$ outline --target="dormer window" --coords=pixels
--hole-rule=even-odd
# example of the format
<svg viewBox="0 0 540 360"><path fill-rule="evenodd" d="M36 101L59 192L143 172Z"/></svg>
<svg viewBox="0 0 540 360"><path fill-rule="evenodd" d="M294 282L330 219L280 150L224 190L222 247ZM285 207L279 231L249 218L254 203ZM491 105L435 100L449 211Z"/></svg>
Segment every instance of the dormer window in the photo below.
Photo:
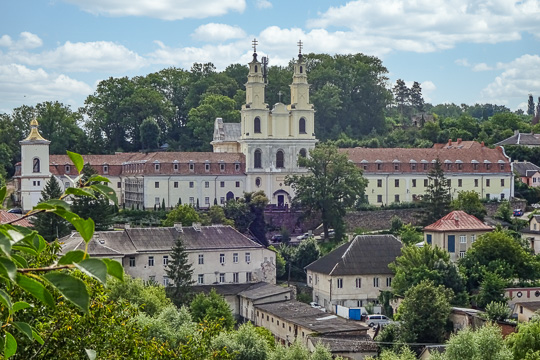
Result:
<svg viewBox="0 0 540 360"><path fill-rule="evenodd" d="M220 163L220 171L223 172L225 171L225 163L221 162L223 163Z"/></svg>
<svg viewBox="0 0 540 360"><path fill-rule="evenodd" d="M104 174L108 174L108 169L109 171L108 165L103 165L103 172Z"/></svg>
<svg viewBox="0 0 540 360"><path fill-rule="evenodd" d="M194 164L195 163L191 162L189 164L189 170L193 172L194 170Z"/></svg>
<svg viewBox="0 0 540 360"><path fill-rule="evenodd" d="M173 166L174 171L178 171L179 167L179 164L178 163L174 163Z"/></svg>
<svg viewBox="0 0 540 360"><path fill-rule="evenodd" d="M159 171L160 169L160 164L158 163L153 164L155 165L155 171Z"/></svg>
<svg viewBox="0 0 540 360"><path fill-rule="evenodd" d="M399 171L400 169L400 164L398 163L394 163L394 169L395 171Z"/></svg>
<svg viewBox="0 0 540 360"><path fill-rule="evenodd" d="M70 165L65 165L65 173L68 174L70 173Z"/></svg>
<svg viewBox="0 0 540 360"><path fill-rule="evenodd" d="M235 163L235 171L240 171L240 163L236 162L238 163Z"/></svg>
<svg viewBox="0 0 540 360"><path fill-rule="evenodd" d="M205 164L205 170L206 172L210 171L210 165L207 161Z"/></svg>
<svg viewBox="0 0 540 360"><path fill-rule="evenodd" d="M259 117L256 117L254 120L254 133L261 133L261 122Z"/></svg>

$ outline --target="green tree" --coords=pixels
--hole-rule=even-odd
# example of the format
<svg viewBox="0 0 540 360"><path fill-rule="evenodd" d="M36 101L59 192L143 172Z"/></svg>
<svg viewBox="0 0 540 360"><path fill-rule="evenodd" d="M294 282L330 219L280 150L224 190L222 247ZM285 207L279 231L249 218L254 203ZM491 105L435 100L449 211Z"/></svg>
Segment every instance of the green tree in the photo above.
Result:
<svg viewBox="0 0 540 360"><path fill-rule="evenodd" d="M398 350L396 351L384 350L377 359L380 360L413 360L417 359L413 351L411 351L408 347L404 346L403 346ZM368 360L375 360L375 358L369 357L365 359Z"/></svg>
<svg viewBox="0 0 540 360"><path fill-rule="evenodd" d="M437 286L443 286L448 289L453 293L448 299L452 304L467 305L467 296L465 284L465 280L454 263L450 259L449 254L443 249L426 244L422 247L413 246L406 246L402 248L402 255L397 258L389 267L395 274L392 284L392 289L395 294L404 296L408 289L421 283L428 280L432 282Z"/></svg>
<svg viewBox="0 0 540 360"><path fill-rule="evenodd" d="M211 289L211 291L207 294L200 293L195 296L190 305L190 308L194 321L199 322L204 320L209 321L216 321L223 318L223 326L227 329L232 329L235 323L230 307L224 298L217 293L215 289Z"/></svg>
<svg viewBox="0 0 540 360"><path fill-rule="evenodd" d="M185 204L183 205L179 205L168 213L166 219L162 222L163 226L172 227L176 223L180 223L184 226L191 226L195 222L199 222L200 220L199 214L197 212L191 205Z"/></svg>
<svg viewBox="0 0 540 360"><path fill-rule="evenodd" d="M294 201L309 213L317 212L321 214L325 238L329 238L329 229L333 227L336 233L336 239L341 239L344 234L344 217L347 209L353 206L359 198L363 198L365 187L368 183L362 176L361 170L354 164L349 161L347 155L338 151L335 146L328 144L320 144L310 152L310 157L299 157L298 164L308 169L309 173L301 176L297 175L286 177L285 183L293 188L296 194Z"/></svg>
<svg viewBox="0 0 540 360"><path fill-rule="evenodd" d="M317 242L314 237L310 237L302 241L298 245L291 263L294 273L295 278L306 280L306 276L304 268L311 263L320 258L321 252Z"/></svg>
<svg viewBox="0 0 540 360"><path fill-rule="evenodd" d="M486 319L493 321L504 321L510 318L512 314L511 310L506 303L502 302L491 302L485 307L486 311Z"/></svg>
<svg viewBox="0 0 540 360"><path fill-rule="evenodd" d="M421 202L423 209L423 217L422 222L424 225L428 225L438 220L449 212L451 199L449 183L445 176L440 160L437 158L435 163L433 163L433 167L428 174L428 186Z"/></svg>
<svg viewBox="0 0 540 360"><path fill-rule="evenodd" d="M510 223L512 222L512 209L510 204L509 201L503 201L498 207L496 212L494 215L494 217Z"/></svg>
<svg viewBox="0 0 540 360"><path fill-rule="evenodd" d="M112 280L109 286L109 298L114 301L119 300L124 300L140 308L142 313L152 317L157 315L173 303L171 301L167 296L162 286L154 283L145 282L141 279L125 275L123 281Z"/></svg>
<svg viewBox="0 0 540 360"><path fill-rule="evenodd" d="M481 308L485 308L487 312L487 306L496 303L501 304L506 303L506 299L504 297L504 293L505 289L510 282L497 273L485 271L482 279L479 285L479 289L478 293L474 297L476 301L477 306Z"/></svg>
<svg viewBox="0 0 540 360"><path fill-rule="evenodd" d="M266 236L266 223L264 217L264 209L268 203L268 199L262 190L255 192L245 192L243 198L228 200L224 208L224 211L227 218L233 220L235 228L240 232L243 233L249 232L255 236L260 243L267 245L268 243Z"/></svg>
<svg viewBox="0 0 540 360"><path fill-rule="evenodd" d="M258 334L255 327L250 322L240 325L237 331L227 332L223 332L212 340L212 348L217 349L226 349L230 353L234 353L234 360L266 360L270 351L268 344L265 338Z"/></svg>
<svg viewBox="0 0 540 360"><path fill-rule="evenodd" d="M456 199L451 202L451 208L454 210L461 210L465 212L470 215L472 215L483 221L487 213L487 211L478 194L476 191L470 190L472 191L460 191Z"/></svg>
<svg viewBox="0 0 540 360"><path fill-rule="evenodd" d="M191 286L195 282L192 280L193 270L191 264L189 261L187 252L185 250L181 236L176 241L171 253L171 258L168 263L166 270L168 278L172 281L168 286L168 295L177 306L184 305L188 303L191 297Z"/></svg>
<svg viewBox="0 0 540 360"><path fill-rule="evenodd" d="M411 105L415 110L417 112L423 112L425 103L422 95L422 91L421 86L416 80L410 90L410 99Z"/></svg>
<svg viewBox="0 0 540 360"><path fill-rule="evenodd" d="M405 297L398 310L399 319L402 320L402 333L406 342L415 342L438 343L442 342L446 336L446 327L451 309L449 300L452 296L452 291L441 285L435 286L432 281L424 280L418 284L412 287L405 293Z"/></svg>
<svg viewBox="0 0 540 360"><path fill-rule="evenodd" d="M410 104L411 96L410 90L402 79L398 79L395 86L393 88L394 98L400 112L400 116L403 118L404 111L406 107Z"/></svg>
<svg viewBox="0 0 540 360"><path fill-rule="evenodd" d="M532 360L537 360L540 356L540 319L537 314L528 322L523 322L518 324L517 331L509 335L505 341L513 354L515 360L519 359Z"/></svg>
<svg viewBox="0 0 540 360"><path fill-rule="evenodd" d="M142 121L140 128L140 133L142 149L148 149L146 150L156 149L159 147L159 143L161 134L161 131L155 119L148 117Z"/></svg>
<svg viewBox="0 0 540 360"><path fill-rule="evenodd" d="M399 231L399 236L402 242L406 245L415 245L423 241L423 236L421 231L419 231L416 227L409 223L410 224L407 224L403 225Z"/></svg>
<svg viewBox="0 0 540 360"><path fill-rule="evenodd" d="M69 234L68 222L57 215L52 213L48 213L40 213L33 217L31 221L34 230L38 231L42 235L44 239L50 242L65 235ZM41 198L39 202L47 201L53 199L60 199L63 193L55 176L52 176L47 183L41 193Z"/></svg>
<svg viewBox="0 0 540 360"><path fill-rule="evenodd" d="M276 277L281 278L285 275L286 271L286 261L279 251L272 245L271 244L268 248L268 249L274 251L276 254Z"/></svg>
<svg viewBox="0 0 540 360"><path fill-rule="evenodd" d="M99 231L109 230L112 223L114 208L110 203L110 200L101 193L99 192L95 192L94 197L82 196L78 195L78 192L74 192L74 196L71 208L72 211L82 218L91 218L95 223L95 229ZM91 181L92 177L97 175L97 171L88 164L85 164L82 171L82 181L86 182L90 181L90 184L100 186L99 181Z"/></svg>
<svg viewBox="0 0 540 360"><path fill-rule="evenodd" d="M460 331L456 334L453 334L447 344L445 353L438 359L451 360L474 360L478 359L493 360L510 360L514 359L510 351L503 340L500 328L496 325L491 324L487 324L474 331L468 327Z"/></svg>
<svg viewBox="0 0 540 360"><path fill-rule="evenodd" d="M528 98L528 102L527 115L531 115L534 116L535 114L535 108L534 99L532 94L529 94Z"/></svg>

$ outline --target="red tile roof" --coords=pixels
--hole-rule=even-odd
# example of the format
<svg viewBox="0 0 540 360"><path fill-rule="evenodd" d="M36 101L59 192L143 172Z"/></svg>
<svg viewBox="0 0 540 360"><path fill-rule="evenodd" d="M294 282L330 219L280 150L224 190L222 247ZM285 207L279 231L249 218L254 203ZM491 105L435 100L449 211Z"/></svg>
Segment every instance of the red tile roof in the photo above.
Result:
<svg viewBox="0 0 540 360"><path fill-rule="evenodd" d="M21 215L16 214L12 213L8 213L8 212L4 210L0 210L0 224L4 224L17 219L21 218ZM32 225L27 218L14 222L13 225L15 225L25 227L32 227Z"/></svg>
<svg viewBox="0 0 540 360"><path fill-rule="evenodd" d="M434 223L425 227L424 231L446 232L447 231L489 231L493 230L493 228L485 224L480 220L474 216L470 215L463 211L459 210L457 211L453 211L440 219Z"/></svg>

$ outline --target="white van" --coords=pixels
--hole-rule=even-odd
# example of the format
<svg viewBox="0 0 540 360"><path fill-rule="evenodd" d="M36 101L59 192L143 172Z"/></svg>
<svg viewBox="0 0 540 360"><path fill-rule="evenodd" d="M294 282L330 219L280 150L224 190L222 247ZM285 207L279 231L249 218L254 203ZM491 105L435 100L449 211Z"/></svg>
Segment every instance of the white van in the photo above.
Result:
<svg viewBox="0 0 540 360"><path fill-rule="evenodd" d="M380 324L381 325L385 325L391 322L391 319L390 319L384 315L377 314L375 315L367 315L365 319L365 321L369 327L373 327Z"/></svg>

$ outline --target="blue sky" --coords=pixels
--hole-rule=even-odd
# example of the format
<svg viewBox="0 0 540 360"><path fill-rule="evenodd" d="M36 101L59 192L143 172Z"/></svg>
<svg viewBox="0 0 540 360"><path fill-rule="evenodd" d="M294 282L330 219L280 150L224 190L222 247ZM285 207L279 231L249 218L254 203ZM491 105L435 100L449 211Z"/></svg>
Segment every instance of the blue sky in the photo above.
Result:
<svg viewBox="0 0 540 360"><path fill-rule="evenodd" d="M213 62L220 71L232 63L247 63L250 58L252 38L259 40L258 53L270 56L270 65L284 65L297 54L296 42L301 39L304 43L304 52L343 54L360 52L380 57L388 70L391 84L400 78L411 84L414 80L421 83L426 101L436 104L449 102L470 104L489 102L508 106L513 110L526 107L528 93L534 94L536 101L540 94L540 0L477 0L359 0L355 1L285 0L2 0L0 4L0 112L9 113L15 107L57 100L76 108L83 105L85 98L94 92L98 81L111 77L144 75L171 66L189 69L194 62Z"/></svg>

